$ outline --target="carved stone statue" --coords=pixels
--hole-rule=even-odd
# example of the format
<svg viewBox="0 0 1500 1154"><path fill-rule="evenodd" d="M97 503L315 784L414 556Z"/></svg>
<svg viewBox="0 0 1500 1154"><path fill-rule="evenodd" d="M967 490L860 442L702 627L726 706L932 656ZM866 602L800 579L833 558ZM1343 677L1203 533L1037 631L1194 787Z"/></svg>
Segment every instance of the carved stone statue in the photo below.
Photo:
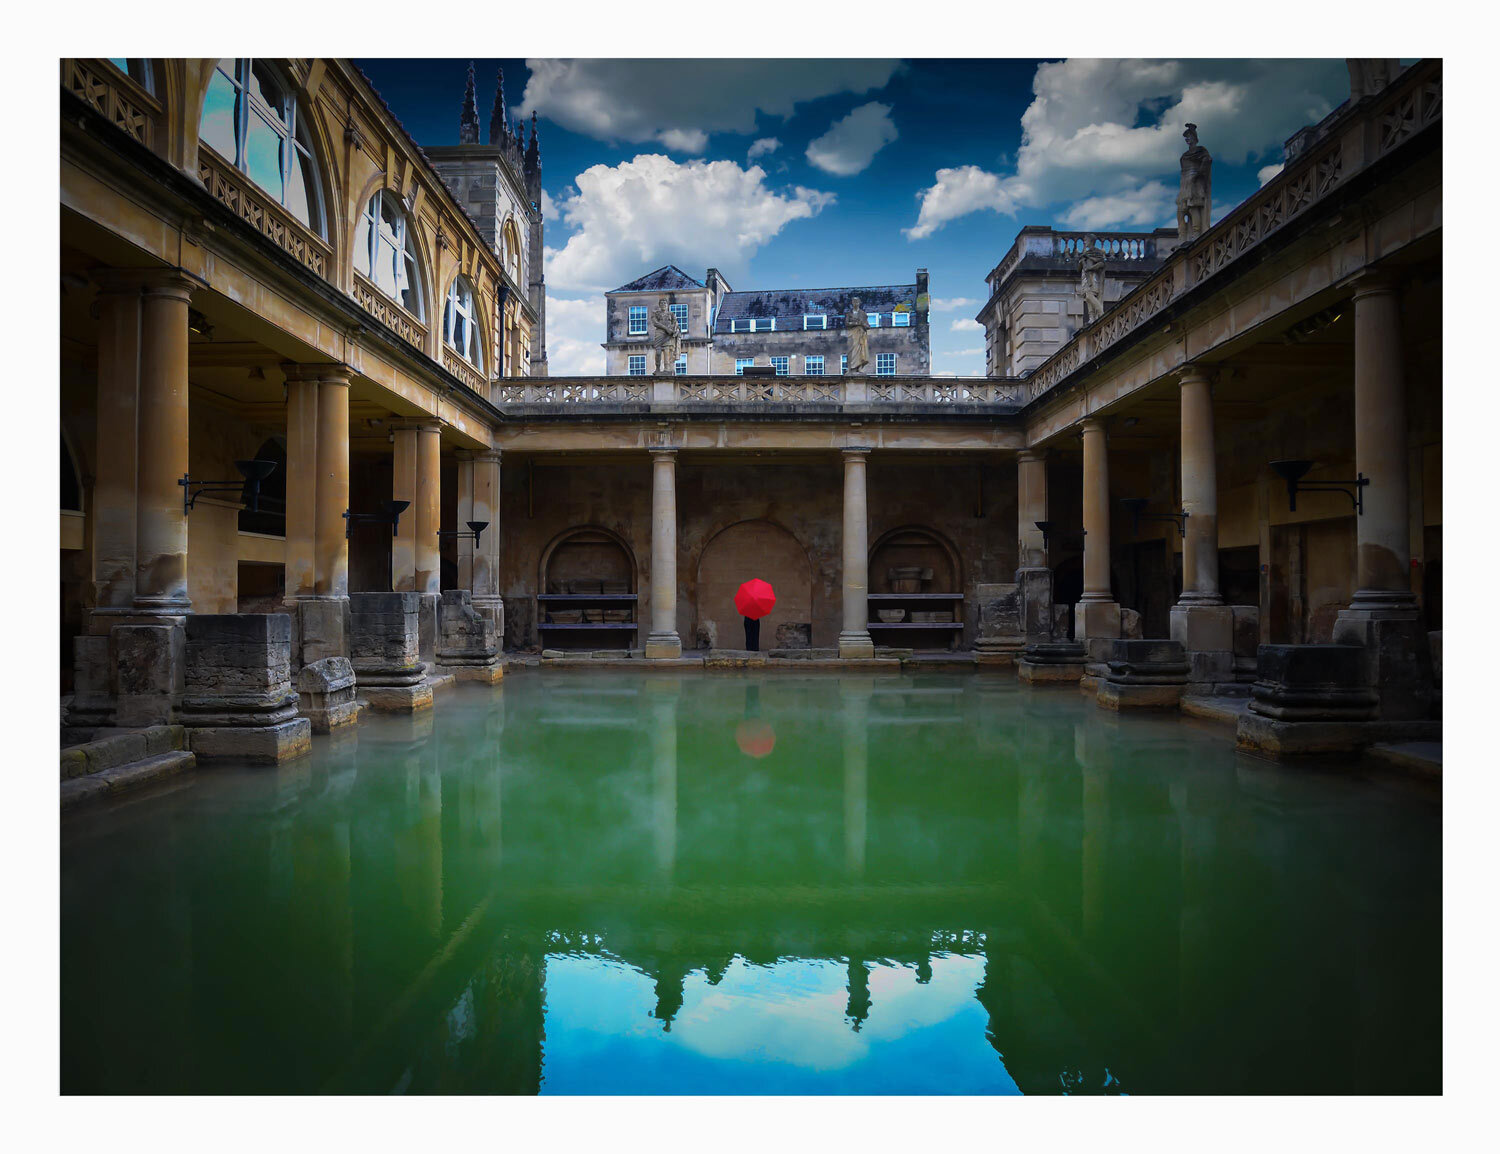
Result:
<svg viewBox="0 0 1500 1154"><path fill-rule="evenodd" d="M867 313L862 309L860 298L853 298L849 312L845 315L845 325L849 341L848 362L848 373L855 374L860 372L870 363L868 337L869 323Z"/></svg>
<svg viewBox="0 0 1500 1154"><path fill-rule="evenodd" d="M655 372L659 375L673 375L679 354L681 334L677 320L668 307L665 299L661 299L651 317L651 343L655 353Z"/></svg>
<svg viewBox="0 0 1500 1154"><path fill-rule="evenodd" d="M1080 273L1080 288L1085 308L1086 323L1090 324L1099 319L1104 311L1104 287L1106 258L1096 245L1094 236L1090 233L1085 239L1083 252L1079 259Z"/></svg>
<svg viewBox="0 0 1500 1154"><path fill-rule="evenodd" d="M1392 81L1400 70L1399 59L1351 59L1346 60L1350 78L1350 99L1354 102L1380 91Z"/></svg>
<svg viewBox="0 0 1500 1154"><path fill-rule="evenodd" d="M1188 147L1181 157L1180 189L1177 200L1177 219L1180 243L1196 237L1207 231L1210 222L1211 200L1211 173L1212 159L1207 149L1199 144L1196 125L1188 122L1183 135Z"/></svg>

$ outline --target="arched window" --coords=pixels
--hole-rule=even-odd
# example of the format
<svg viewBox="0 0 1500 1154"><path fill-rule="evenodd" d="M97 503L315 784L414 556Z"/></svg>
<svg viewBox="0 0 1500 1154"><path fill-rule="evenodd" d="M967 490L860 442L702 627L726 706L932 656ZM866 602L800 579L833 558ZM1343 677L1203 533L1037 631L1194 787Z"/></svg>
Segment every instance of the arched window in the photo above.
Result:
<svg viewBox="0 0 1500 1154"><path fill-rule="evenodd" d="M484 369L483 354L475 292L466 277L459 275L450 283L444 308L443 329L445 342L482 373Z"/></svg>
<svg viewBox="0 0 1500 1154"><path fill-rule="evenodd" d="M355 237L354 258L356 269L365 275L383 292L419 318L423 315L414 245L407 216L398 199L389 190L381 190L371 198L361 216Z"/></svg>
<svg viewBox="0 0 1500 1154"><path fill-rule="evenodd" d="M209 83L200 126L200 140L232 162L312 230L325 236L315 163L294 93L264 61L243 58L220 60Z"/></svg>
<svg viewBox="0 0 1500 1154"><path fill-rule="evenodd" d="M150 61L145 59L109 58L110 62L148 92L155 95L153 75Z"/></svg>
<svg viewBox="0 0 1500 1154"><path fill-rule="evenodd" d="M521 250L519 233L513 220L507 220L504 230L504 267L516 284L521 285L521 277L520 254Z"/></svg>

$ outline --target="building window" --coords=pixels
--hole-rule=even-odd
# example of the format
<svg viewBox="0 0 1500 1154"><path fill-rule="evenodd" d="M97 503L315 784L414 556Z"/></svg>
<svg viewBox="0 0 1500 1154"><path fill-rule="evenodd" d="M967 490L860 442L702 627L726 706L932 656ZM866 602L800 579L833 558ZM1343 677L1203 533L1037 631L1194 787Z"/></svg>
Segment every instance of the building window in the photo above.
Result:
<svg viewBox="0 0 1500 1154"><path fill-rule="evenodd" d="M754 332L759 331L775 331L775 318L751 318L750 322L751 326L750 331Z"/></svg>
<svg viewBox="0 0 1500 1154"><path fill-rule="evenodd" d="M313 231L325 236L315 163L294 95L265 62L248 58L220 59L209 83L200 124L200 140L227 159Z"/></svg>
<svg viewBox="0 0 1500 1154"><path fill-rule="evenodd" d="M474 292L467 278L461 275L455 277L449 288L444 308L443 329L445 342L482 373L484 369L483 357Z"/></svg>
<svg viewBox="0 0 1500 1154"><path fill-rule="evenodd" d="M867 313L868 324L872 328L880 328L881 314L877 312Z"/></svg>
<svg viewBox="0 0 1500 1154"><path fill-rule="evenodd" d="M628 359L627 375L634 376L646 376L646 355L630 355Z"/></svg>
<svg viewBox="0 0 1500 1154"><path fill-rule="evenodd" d="M672 316L676 319L680 333L686 334L688 325L688 306L684 304L673 304L669 306Z"/></svg>
<svg viewBox="0 0 1500 1154"><path fill-rule="evenodd" d="M647 322L647 308L643 306L630 306L629 311L629 320L628 335L644 335L648 333Z"/></svg>
<svg viewBox="0 0 1500 1154"><path fill-rule="evenodd" d="M674 375L679 376L683 376L687 374L687 359L686 355L680 355L674 363Z"/></svg>
<svg viewBox="0 0 1500 1154"><path fill-rule="evenodd" d="M789 375L789 358L786 356L771 356L770 362L777 376L785 376Z"/></svg>
<svg viewBox="0 0 1500 1154"><path fill-rule="evenodd" d="M735 376L742 376L744 369L754 365L754 358L736 358L735 365Z"/></svg>
<svg viewBox="0 0 1500 1154"><path fill-rule="evenodd" d="M890 353L879 353L876 357L876 376L894 376L896 372L896 354Z"/></svg>
<svg viewBox="0 0 1500 1154"><path fill-rule="evenodd" d="M804 330L823 330L827 328L827 316L824 314L807 314L803 316L803 326Z"/></svg>
<svg viewBox="0 0 1500 1154"><path fill-rule="evenodd" d="M893 327L910 327L911 314L907 312L896 312L892 314L891 323Z"/></svg>
<svg viewBox="0 0 1500 1154"><path fill-rule="evenodd" d="M730 322L731 327L730 332L745 332L754 331L754 324L753 320L746 318L732 318Z"/></svg>
<svg viewBox="0 0 1500 1154"><path fill-rule="evenodd" d="M805 370L805 374L811 376L818 376L825 375L825 358L822 356L807 356L804 358Z"/></svg>
<svg viewBox="0 0 1500 1154"><path fill-rule="evenodd" d="M848 356L846 355L841 355L840 362L840 375L846 375L847 373Z"/></svg>
<svg viewBox="0 0 1500 1154"><path fill-rule="evenodd" d="M357 227L354 249L355 267L375 284L380 290L420 319L423 313L415 252L406 214L394 194L382 189L368 201Z"/></svg>
<svg viewBox="0 0 1500 1154"><path fill-rule="evenodd" d="M521 283L521 267L520 262L521 252L520 235L513 219L506 221L503 233L504 249L504 267L518 287Z"/></svg>

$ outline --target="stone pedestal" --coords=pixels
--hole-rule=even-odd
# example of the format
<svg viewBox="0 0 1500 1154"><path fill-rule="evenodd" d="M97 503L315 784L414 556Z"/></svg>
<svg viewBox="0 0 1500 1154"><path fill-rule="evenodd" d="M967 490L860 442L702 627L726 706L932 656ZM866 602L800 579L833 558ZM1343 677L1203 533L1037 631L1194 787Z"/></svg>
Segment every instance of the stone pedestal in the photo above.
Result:
<svg viewBox="0 0 1500 1154"><path fill-rule="evenodd" d="M979 608L979 635L975 644L976 661L980 664L995 665L1009 665L1015 661L1025 646L1024 609L1019 584L980 584L976 590Z"/></svg>
<svg viewBox="0 0 1500 1154"><path fill-rule="evenodd" d="M1233 648L1235 693L1248 693L1249 687L1258 677L1258 653L1260 641L1260 611L1257 605L1236 605L1231 607L1233 616ZM1220 693L1226 689L1221 686Z"/></svg>
<svg viewBox="0 0 1500 1154"><path fill-rule="evenodd" d="M273 765L305 754L310 751L310 721L297 715L298 698L291 681L291 620L286 614L199 614L186 618L186 672L182 714L190 749L200 761L223 758Z"/></svg>
<svg viewBox="0 0 1500 1154"><path fill-rule="evenodd" d="M182 619L161 618L160 623L115 625L110 631L108 643L111 663L111 689L114 700L113 724L122 727L141 727L173 723L182 696L185 646Z"/></svg>
<svg viewBox="0 0 1500 1154"><path fill-rule="evenodd" d="M323 734L357 722L359 709L356 699L356 677L350 661L344 657L326 657L303 666L298 676L299 712L311 722L312 732Z"/></svg>
<svg viewBox="0 0 1500 1154"><path fill-rule="evenodd" d="M292 647L294 669L332 657L345 657L348 653L348 600L346 596L334 597L309 596L286 602L286 610L292 621Z"/></svg>
<svg viewBox="0 0 1500 1154"><path fill-rule="evenodd" d="M425 683L425 670L419 654L419 621L421 598L416 592L382 593L352 593L349 598L351 627L350 646L352 664L360 697L376 711L409 712L429 708L433 700L432 688Z"/></svg>
<svg viewBox="0 0 1500 1154"><path fill-rule="evenodd" d="M1017 673L1020 680L1033 683L1079 683L1084 673L1087 652L1081 643L1063 640L1059 641L1040 641L1026 644L1017 663Z"/></svg>
<svg viewBox="0 0 1500 1154"><path fill-rule="evenodd" d="M1115 710L1140 708L1176 709L1188 680L1189 666L1183 645L1176 640L1156 639L1121 639L1112 642L1106 673L1098 686L1097 701L1100 706Z"/></svg>
<svg viewBox="0 0 1500 1154"><path fill-rule="evenodd" d="M1354 603L1340 613L1334 624L1332 635L1334 644L1360 646L1363 651L1361 682L1376 692L1379 699L1378 716L1385 721L1425 720L1431 716L1433 693L1429 641L1413 597L1407 596L1397 608L1371 606L1367 596L1363 605L1357 593Z"/></svg>
<svg viewBox="0 0 1500 1154"><path fill-rule="evenodd" d="M437 653L440 624L442 595L438 593L423 592L419 594L418 627L418 656L427 671L431 671L437 665Z"/></svg>
<svg viewBox="0 0 1500 1154"><path fill-rule="evenodd" d="M74 692L67 718L67 726L86 730L108 725L113 717L112 664L108 635L84 635L73 638L74 664Z"/></svg>
<svg viewBox="0 0 1500 1154"><path fill-rule="evenodd" d="M1086 649L1086 667L1080 682L1081 688L1088 693L1096 692L1099 680L1105 676L1113 642L1122 636L1122 612L1119 604L1112 601L1081 601L1074 608L1074 639Z"/></svg>
<svg viewBox="0 0 1500 1154"><path fill-rule="evenodd" d="M1171 639L1181 644L1189 665L1189 692L1212 695L1219 684L1232 683L1234 679L1234 616L1232 607L1221 604L1190 603L1180 601L1169 610L1169 630Z"/></svg>
<svg viewBox="0 0 1500 1154"><path fill-rule="evenodd" d="M1049 640L1059 635L1054 626L1053 587L1053 571L1047 567L1031 566L1018 569L1015 576L1021 614L1021 631L1026 640Z"/></svg>
<svg viewBox="0 0 1500 1154"><path fill-rule="evenodd" d="M1259 678L1252 687L1249 709L1239 720L1236 739L1240 748L1277 757L1305 754L1350 752L1375 739L1368 723L1376 718L1378 697L1364 682L1364 649L1355 645L1261 645L1258 656Z"/></svg>
<svg viewBox="0 0 1500 1154"><path fill-rule="evenodd" d="M461 680L470 680L493 684L501 680L503 674L494 626L473 607L471 595L467 590L447 590L441 598L437 660L440 670L454 674Z"/></svg>

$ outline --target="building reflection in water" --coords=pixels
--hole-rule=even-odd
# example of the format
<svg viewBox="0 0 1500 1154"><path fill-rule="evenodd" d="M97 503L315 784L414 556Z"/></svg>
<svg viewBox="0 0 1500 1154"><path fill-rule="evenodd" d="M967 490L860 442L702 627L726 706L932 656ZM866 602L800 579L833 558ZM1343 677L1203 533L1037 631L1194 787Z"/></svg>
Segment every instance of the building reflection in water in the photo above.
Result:
<svg viewBox="0 0 1500 1154"><path fill-rule="evenodd" d="M1438 856L1418 835L1404 877L1388 866L1390 843L1415 836L1389 810L1349 805L1164 726L1018 703L1022 690L956 678L766 679L747 689L738 679L625 678L597 682L542 676L456 697L439 718L383 719L320 745L314 758L275 771L218 771L125 817L105 814L64 829L64 1090L539 1093L590 1067L563 1020L620 1021L598 1044L610 1059L588 1077L656 1076L642 1019L688 1080L700 1066L745 1086L859 1088L885 1053L986 1053L941 1076L982 1092L1223 1092L1414 1088L1438 1078L1436 910L1423 897ZM771 1027L802 1031L826 1068L750 1068ZM775 727L775 750L749 760L726 748L726 730L749 717ZM91 970L103 958L135 996L119 998ZM1374 1062L1372 1014L1388 1014L1383 1062ZM562 993L549 990L549 965L569 974ZM841 997L823 999L831 966Z"/></svg>

